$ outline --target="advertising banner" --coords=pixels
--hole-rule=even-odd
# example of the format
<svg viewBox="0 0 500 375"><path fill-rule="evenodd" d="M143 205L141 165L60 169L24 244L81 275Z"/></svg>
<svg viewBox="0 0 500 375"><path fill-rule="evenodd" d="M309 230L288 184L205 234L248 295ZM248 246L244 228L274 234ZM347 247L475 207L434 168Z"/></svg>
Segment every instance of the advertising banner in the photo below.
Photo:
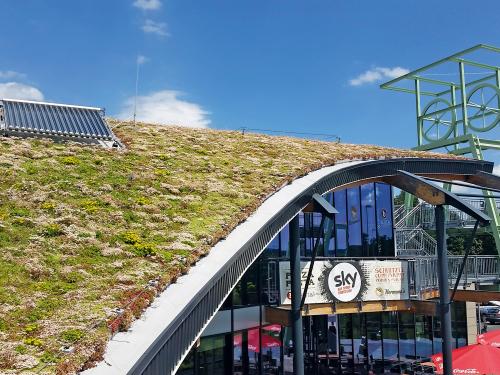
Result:
<svg viewBox="0 0 500 375"><path fill-rule="evenodd" d="M381 261L377 260L355 261L339 261L322 260L315 262L305 302L307 304L340 302L363 301L398 300L409 299L408 282L408 263L404 261L391 260ZM280 282L280 295L282 304L291 304L291 281L290 266L288 261L284 261L279 264ZM309 269L310 262L301 262L302 291L303 292Z"/></svg>

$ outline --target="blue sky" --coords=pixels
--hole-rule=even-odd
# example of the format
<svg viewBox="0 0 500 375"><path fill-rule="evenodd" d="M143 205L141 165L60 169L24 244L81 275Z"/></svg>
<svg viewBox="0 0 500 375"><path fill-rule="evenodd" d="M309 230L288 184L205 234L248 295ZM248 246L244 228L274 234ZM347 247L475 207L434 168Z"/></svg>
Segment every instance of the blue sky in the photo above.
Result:
<svg viewBox="0 0 500 375"><path fill-rule="evenodd" d="M141 55L138 117L149 121L181 122L186 125L230 129L243 127L287 131L338 134L343 141L407 147L415 146L415 109L413 96L380 90L376 79L372 82L351 81L369 71L365 78L385 78L407 69L411 69L479 43L500 45L499 23L500 3L496 0L482 1L481 6L467 0L431 1L235 0L34 0L12 1L2 0L2 51L0 55L0 95L105 107L108 115L130 118L132 112L137 58Z"/></svg>

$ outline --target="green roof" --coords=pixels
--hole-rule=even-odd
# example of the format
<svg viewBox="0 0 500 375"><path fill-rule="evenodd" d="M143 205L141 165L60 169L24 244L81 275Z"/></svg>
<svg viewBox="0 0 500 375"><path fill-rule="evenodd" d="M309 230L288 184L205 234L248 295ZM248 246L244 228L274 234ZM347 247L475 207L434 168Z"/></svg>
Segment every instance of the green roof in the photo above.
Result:
<svg viewBox="0 0 500 375"><path fill-rule="evenodd" d="M432 154L373 146L332 143L285 137L275 137L230 131L125 123L109 120L113 130L126 146L126 150L113 150L73 143L57 144L49 140L4 138L0 140L0 325L0 370L28 370L62 374L76 371L100 359L111 330L126 329L134 318L140 315L157 293L183 273L215 244L255 210L265 198L288 182L313 170L345 160L402 157L436 157ZM63 346L72 346L75 352L66 354L59 349ZM125 308L125 313L115 319L114 308Z"/></svg>

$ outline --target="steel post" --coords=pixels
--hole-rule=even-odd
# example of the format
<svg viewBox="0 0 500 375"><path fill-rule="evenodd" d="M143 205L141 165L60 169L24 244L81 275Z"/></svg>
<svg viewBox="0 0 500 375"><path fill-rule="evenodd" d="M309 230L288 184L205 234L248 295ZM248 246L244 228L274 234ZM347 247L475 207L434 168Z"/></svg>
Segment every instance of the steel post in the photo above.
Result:
<svg viewBox="0 0 500 375"><path fill-rule="evenodd" d="M468 133L468 123L467 102L467 98L465 78L464 65L460 60L459 65L460 86L461 104L462 113L463 129L463 133L464 135Z"/></svg>
<svg viewBox="0 0 500 375"><path fill-rule="evenodd" d="M445 230L445 214L443 205L437 205L435 209L436 230L438 265L439 288L440 300L439 304L440 310L441 328L443 363L443 375L452 375L452 338L451 315L451 310L449 294L448 271L448 260Z"/></svg>
<svg viewBox="0 0 500 375"><path fill-rule="evenodd" d="M416 103L417 125L417 138L418 146L422 146L423 134L423 126L422 128L423 121L421 118L421 102L420 81L417 79L415 79L415 85Z"/></svg>
<svg viewBox="0 0 500 375"><path fill-rule="evenodd" d="M300 252L299 215L296 215L290 222L289 226L290 240L290 259L291 281L291 310L292 332L294 352L293 363L293 373L297 375L304 375L304 369L303 328L301 312L301 275Z"/></svg>

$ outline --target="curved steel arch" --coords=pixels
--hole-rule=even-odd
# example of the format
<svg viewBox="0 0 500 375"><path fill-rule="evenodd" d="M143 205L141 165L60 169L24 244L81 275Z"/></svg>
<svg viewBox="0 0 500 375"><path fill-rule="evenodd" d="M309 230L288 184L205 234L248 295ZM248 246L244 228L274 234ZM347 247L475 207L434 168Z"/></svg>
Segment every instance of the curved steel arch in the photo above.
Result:
<svg viewBox="0 0 500 375"><path fill-rule="evenodd" d="M244 243L219 267L217 271L177 314L135 362L131 368L123 372L129 374L171 374L176 371L191 348L241 277L262 252L275 235L304 207L309 203L313 194L317 193L321 194L351 186L360 185L369 181L383 181L384 177L394 176L401 170L422 175L438 175L445 179L475 175L478 171L492 172L494 163L472 160L429 159L409 158L407 159L393 159L348 163L322 177L308 186L304 186L302 191L279 209L251 235L250 239ZM108 367L108 373L112 370Z"/></svg>

